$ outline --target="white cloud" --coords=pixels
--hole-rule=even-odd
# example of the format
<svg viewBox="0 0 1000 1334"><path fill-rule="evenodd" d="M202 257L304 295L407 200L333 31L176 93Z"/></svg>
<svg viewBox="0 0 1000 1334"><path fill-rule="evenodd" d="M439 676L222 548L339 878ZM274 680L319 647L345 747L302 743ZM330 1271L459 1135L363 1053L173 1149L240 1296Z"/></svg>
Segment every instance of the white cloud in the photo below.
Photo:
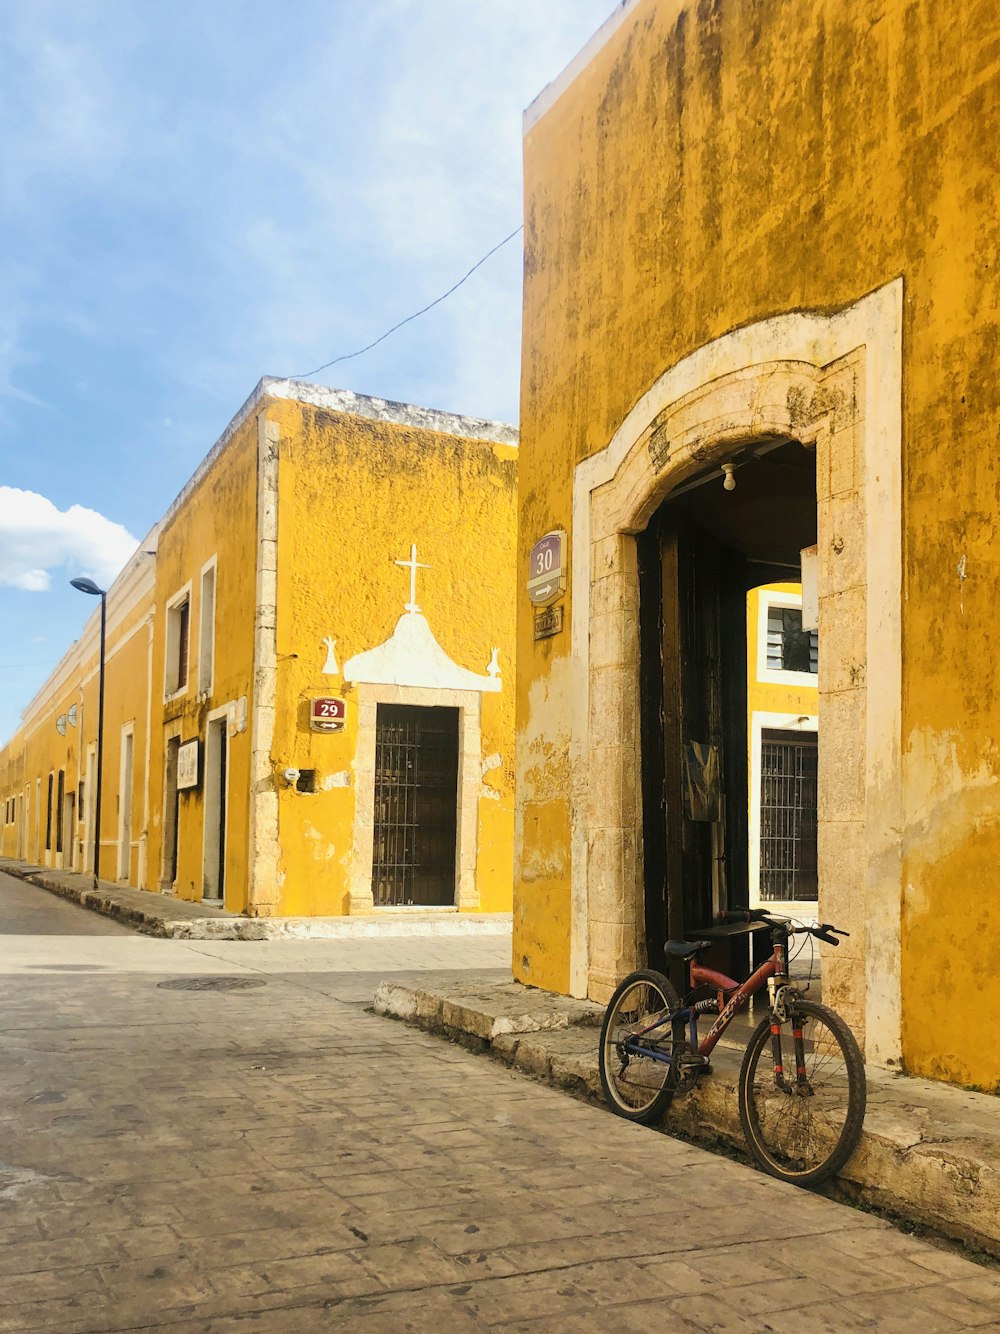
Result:
<svg viewBox="0 0 1000 1334"><path fill-rule="evenodd" d="M75 505L63 511L39 493L0 485L0 584L28 591L45 591L51 586L51 570L72 566L72 575L87 575L106 587L137 548L137 540L121 525L86 507Z"/></svg>

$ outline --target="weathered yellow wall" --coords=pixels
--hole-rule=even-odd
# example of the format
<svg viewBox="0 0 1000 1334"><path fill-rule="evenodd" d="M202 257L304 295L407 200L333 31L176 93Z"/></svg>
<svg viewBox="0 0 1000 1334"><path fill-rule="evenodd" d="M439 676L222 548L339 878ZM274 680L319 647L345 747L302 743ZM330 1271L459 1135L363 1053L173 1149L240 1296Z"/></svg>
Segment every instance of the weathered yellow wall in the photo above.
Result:
<svg viewBox="0 0 1000 1334"><path fill-rule="evenodd" d="M998 560L996 423L1000 402L995 350L1000 274L994 143L1000 123L1000 37L993 0L943 7L903 0L778 0L704 0L681 4L641 0L606 45L525 136L526 212L519 569L535 539L551 527L571 527L571 480L575 463L605 446L632 405L669 366L735 327L789 311L840 309L900 275L904 279L903 930L903 1057L912 1070L987 1087L1000 1083L1000 1046L987 1028L1000 1006L1000 976L992 957L1000 909L991 887L1000 855L1000 663L990 641ZM565 774L570 726L565 672L568 634L542 649L532 643L530 614L521 599L518 626L519 769L525 776L515 887L515 972L526 980L561 986L568 953L569 804Z"/></svg>
<svg viewBox="0 0 1000 1334"><path fill-rule="evenodd" d="M100 871L102 878L139 885L145 855L145 789L150 632L153 588L146 557L137 557L138 566L125 573L109 591L108 602ZM95 597L89 603L96 610L77 646L73 646L26 712L25 721L0 754L0 800L31 787L24 858L46 866L91 871L93 854L84 855L85 812L76 806L71 838L65 840L61 857L56 850L56 788L54 783L51 850L45 851L48 773L64 769L66 790L79 792L79 783L86 779L86 750L97 738L98 709L99 603ZM127 723L133 727L133 764L131 793L131 833L126 876L119 877L119 837L122 795L119 788L123 728ZM5 825L2 852L9 857L17 854L17 828ZM55 721L77 704L77 723L60 736ZM95 794L85 786L84 807L90 809ZM36 781L41 778L40 800L36 798Z"/></svg>
<svg viewBox="0 0 1000 1334"><path fill-rule="evenodd" d="M247 728L229 737L224 907L233 912L243 912L247 903L249 827L249 801L254 619L256 604L257 478L257 418L252 414L242 421L176 501L159 531L156 565L156 635L152 668L154 724L151 751L151 840L147 887L157 889L162 868L165 734L179 723L182 743L198 736L202 777L197 788L180 791L176 893L182 899L201 900L203 891L205 737L210 712L247 697ZM188 684L186 692L165 701L166 605L189 580L191 584ZM215 599L215 650L212 692L198 693L202 566L217 555Z"/></svg>
<svg viewBox="0 0 1000 1334"><path fill-rule="evenodd" d="M484 776L484 785L499 793L499 800L480 798L477 874L481 912L510 911L513 808L513 569L517 450L509 445L472 440L404 424L318 408L297 401L273 399L267 405L267 418L279 425L277 687L272 759L279 804L281 915L345 914L354 829L354 758L357 735L356 691L344 690L342 676L324 675L326 635L334 636L339 668L353 655L379 645L390 636L409 598L409 572L393 563L409 557L411 542L430 569L418 570L417 601L442 649L461 666L485 674L492 646L499 646L504 689L482 697L482 754L502 756L501 766ZM336 735L310 731L309 700L326 694L347 698L347 728ZM301 794L279 780L285 767L317 769L319 792Z"/></svg>

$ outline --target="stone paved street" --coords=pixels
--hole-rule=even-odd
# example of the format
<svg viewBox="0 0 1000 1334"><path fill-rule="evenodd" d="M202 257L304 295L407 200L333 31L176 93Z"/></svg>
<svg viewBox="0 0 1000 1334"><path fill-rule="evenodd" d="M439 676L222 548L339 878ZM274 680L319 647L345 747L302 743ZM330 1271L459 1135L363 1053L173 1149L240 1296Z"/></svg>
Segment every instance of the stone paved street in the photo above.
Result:
<svg viewBox="0 0 1000 1334"><path fill-rule="evenodd" d="M508 943L502 938L186 942L146 938L6 876L0 878L2 1045L0 1184L0 1330L413 1331L784 1331L1000 1329L1000 1280L994 1272L902 1235L876 1219L772 1181L747 1168L620 1120L434 1037L364 1012L379 979L428 967L504 975ZM232 977L255 985L230 991L162 985Z"/></svg>

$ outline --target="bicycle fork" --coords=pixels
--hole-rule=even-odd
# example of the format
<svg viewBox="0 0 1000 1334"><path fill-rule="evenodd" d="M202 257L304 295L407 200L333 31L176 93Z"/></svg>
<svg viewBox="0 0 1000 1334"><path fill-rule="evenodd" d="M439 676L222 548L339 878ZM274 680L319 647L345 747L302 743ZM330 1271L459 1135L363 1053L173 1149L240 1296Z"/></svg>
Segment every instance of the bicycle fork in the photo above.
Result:
<svg viewBox="0 0 1000 1334"><path fill-rule="evenodd" d="M805 1097L814 1094L809 1082L805 1058L803 1029L801 1016L793 1013L791 1018L795 1071L794 1084L787 1078L785 1072L781 1036L782 1022L789 1016L785 1007L784 991L788 980L772 977L769 981L770 1003L770 1029L775 1087L782 1092Z"/></svg>

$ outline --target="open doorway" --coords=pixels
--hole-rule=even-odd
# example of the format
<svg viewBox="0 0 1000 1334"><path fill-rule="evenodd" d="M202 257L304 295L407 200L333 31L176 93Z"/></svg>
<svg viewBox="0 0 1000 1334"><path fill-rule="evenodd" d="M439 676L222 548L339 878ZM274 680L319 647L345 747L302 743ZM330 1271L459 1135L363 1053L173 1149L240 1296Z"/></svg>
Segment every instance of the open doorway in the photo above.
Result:
<svg viewBox="0 0 1000 1334"><path fill-rule="evenodd" d="M224 900L226 847L228 745L226 709L220 709L215 717L210 716L207 725L205 752L204 791L203 898L220 903Z"/></svg>
<svg viewBox="0 0 1000 1334"><path fill-rule="evenodd" d="M718 464L669 493L638 540L640 624L640 712L643 796L645 922L648 957L659 968L664 941L707 928L720 910L751 904L751 865L760 866L759 826L751 849L751 716L749 708L747 606L751 590L776 585L797 587L801 579L800 551L816 544L817 516L815 452L794 441L769 443L758 451L748 447L733 458L732 489ZM721 967L746 969L747 936L737 936L717 961ZM815 799L811 835L815 863Z"/></svg>

